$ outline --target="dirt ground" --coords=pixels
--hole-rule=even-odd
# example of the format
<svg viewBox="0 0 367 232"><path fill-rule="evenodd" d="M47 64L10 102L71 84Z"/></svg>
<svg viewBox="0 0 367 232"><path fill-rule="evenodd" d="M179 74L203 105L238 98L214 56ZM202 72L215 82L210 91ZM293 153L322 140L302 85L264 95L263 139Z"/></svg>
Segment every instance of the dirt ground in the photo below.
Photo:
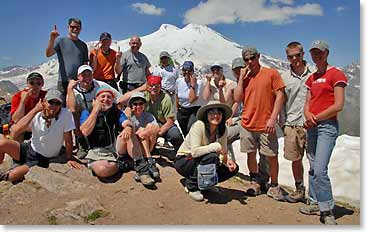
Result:
<svg viewBox="0 0 367 232"><path fill-rule="evenodd" d="M0 225L22 225L26 224L39 225L69 224L122 225L141 225L146 224L169 225L198 225L202 224L217 225L320 225L319 216L308 216L298 213L298 209L304 203L294 203L278 202L268 197L264 194L256 197L247 196L246 192L248 184L245 176L241 175L220 184L220 193L207 193L205 202L195 202L188 196L180 182L182 178L178 175L170 162L163 158L158 158L162 182L158 182L155 189L147 189L133 179L134 172L124 173L120 178L104 183L91 175L90 170L85 168L81 171L73 170L64 165L54 167L52 171L56 178L67 178L66 186L51 188L58 179L48 179L48 183L44 185L30 176L24 181L16 185L6 182L0 182ZM360 225L360 213L359 209L338 205L336 218L339 225ZM84 201L78 209L69 205L84 199L89 203L94 202L92 206L86 206ZM45 177L41 168L36 167L31 172L41 172L39 179ZM5 165L0 166L3 171Z"/></svg>

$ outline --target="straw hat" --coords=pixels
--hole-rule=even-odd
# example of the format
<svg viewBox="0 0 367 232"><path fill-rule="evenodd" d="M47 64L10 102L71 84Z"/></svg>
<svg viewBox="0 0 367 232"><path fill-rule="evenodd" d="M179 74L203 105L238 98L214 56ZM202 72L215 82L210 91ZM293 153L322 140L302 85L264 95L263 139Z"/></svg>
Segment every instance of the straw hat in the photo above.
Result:
<svg viewBox="0 0 367 232"><path fill-rule="evenodd" d="M232 113L232 109L228 106L225 104L221 103L218 101L209 101L208 104L203 106L198 110L197 115L197 119L203 121L205 116L206 116L206 113L209 109L216 108L222 109L224 112L224 120L226 120L231 117Z"/></svg>

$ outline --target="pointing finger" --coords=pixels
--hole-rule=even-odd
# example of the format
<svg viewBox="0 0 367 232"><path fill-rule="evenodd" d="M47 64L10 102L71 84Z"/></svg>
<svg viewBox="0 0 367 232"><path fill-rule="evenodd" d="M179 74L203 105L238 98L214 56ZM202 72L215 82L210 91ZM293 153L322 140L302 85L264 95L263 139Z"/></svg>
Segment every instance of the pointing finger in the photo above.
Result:
<svg viewBox="0 0 367 232"><path fill-rule="evenodd" d="M54 25L54 30L57 31L57 27L58 26Z"/></svg>

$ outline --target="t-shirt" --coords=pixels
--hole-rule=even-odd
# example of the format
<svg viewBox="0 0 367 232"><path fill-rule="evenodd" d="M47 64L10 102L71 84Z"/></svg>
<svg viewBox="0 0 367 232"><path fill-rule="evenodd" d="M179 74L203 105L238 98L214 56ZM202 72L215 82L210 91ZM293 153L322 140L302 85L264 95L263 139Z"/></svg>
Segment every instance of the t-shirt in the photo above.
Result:
<svg viewBox="0 0 367 232"><path fill-rule="evenodd" d="M172 92L174 92L176 88L176 81L179 77L179 71L174 66L170 65L166 67L159 66L154 69L152 73L154 74L152 75L157 75L162 77L162 89Z"/></svg>
<svg viewBox="0 0 367 232"><path fill-rule="evenodd" d="M190 104L189 99L190 84L185 81L184 77L180 77L176 82L176 93L178 97L179 105L186 108L203 105L204 101L201 94L203 89L203 81L199 79L197 80L196 85L195 92L198 97L198 99Z"/></svg>
<svg viewBox="0 0 367 232"><path fill-rule="evenodd" d="M343 83L347 86L348 81L346 77L343 72L335 67L330 67L324 74L320 75L314 73L310 76L306 82L306 87L310 90L311 98L309 104L309 108L310 112L316 115L322 112L328 108L335 103L334 88L338 83ZM330 118L331 119L337 119L337 116Z"/></svg>
<svg viewBox="0 0 367 232"><path fill-rule="evenodd" d="M42 112L37 113L33 119L31 123L32 129L31 146L33 150L39 153L45 157L50 158L58 156L62 146L64 142L64 133L75 129L75 125L72 113L65 108L61 108L61 110L56 121L55 117L52 119L50 127L47 127L45 120L42 116Z"/></svg>
<svg viewBox="0 0 367 232"><path fill-rule="evenodd" d="M59 77L58 82L67 82L72 79L77 80L77 71L80 66L85 63L89 61L88 56L88 49L87 44L80 40L81 39L76 40L72 40L67 37L57 38L55 43L54 48L57 54L59 63Z"/></svg>
<svg viewBox="0 0 367 232"><path fill-rule="evenodd" d="M171 99L169 95L163 92L161 92L157 101L153 104L150 99L151 99L150 94L149 92L145 91L145 98L147 102L146 105L146 111L152 113L159 123L164 124L167 120L167 118L174 117L175 117L175 115Z"/></svg>
<svg viewBox="0 0 367 232"><path fill-rule="evenodd" d="M136 117L134 114L131 118L132 123L134 124L135 130L137 130L142 127L145 128L148 123L157 124L158 124L154 116L154 115L149 112L143 112L141 116L140 117Z"/></svg>
<svg viewBox="0 0 367 232"><path fill-rule="evenodd" d="M244 80L243 87L244 94L243 101L242 124L243 127L250 131L265 131L265 127L268 120L269 120L274 107L275 100L276 98L275 91L279 90L284 87L283 81L280 75L277 70L270 68L265 67L261 67L260 71L253 77L248 78Z"/></svg>
<svg viewBox="0 0 367 232"><path fill-rule="evenodd" d="M87 109L91 112L92 108L93 99L95 99L97 89L102 86L104 88L108 88L112 90L114 92L115 98L114 102L116 103L120 97L122 97L121 93L106 83L101 81L93 80L92 85L92 89L89 91L82 90L80 86L78 84L73 90L75 95L76 103L76 111L79 112L84 111L82 110Z"/></svg>
<svg viewBox="0 0 367 232"><path fill-rule="evenodd" d="M210 82L210 96L209 101L214 100L218 101L220 100L219 95L219 90L217 86L215 85L214 78L212 78ZM225 79L226 84L225 85L223 88L223 94L226 98L226 96L230 92L234 93L233 92L237 85L237 83L229 79ZM232 107L233 103L234 105L234 101L233 97L229 99L228 100L226 103L228 106ZM205 86L207 82L205 79Z"/></svg>
<svg viewBox="0 0 367 232"><path fill-rule="evenodd" d="M146 69L150 67L151 65L147 57L142 53L138 52L137 54L133 54L130 49L122 54L121 60L121 64L124 82L131 83L137 83L142 84L146 83Z"/></svg>
<svg viewBox="0 0 367 232"><path fill-rule="evenodd" d="M97 80L102 80L100 81L107 80L112 80L115 78L115 74L114 67L116 60L116 53L117 52L112 49L110 49L108 54L106 55L101 51L98 52L97 61L97 65L93 73L93 77ZM90 60L95 57L96 52L94 48L90 54Z"/></svg>
<svg viewBox="0 0 367 232"><path fill-rule="evenodd" d="M26 98L24 103L25 105L25 115L36 106L36 105L39 101L39 100L44 98L47 92L48 91L41 90L38 97L34 98L29 96ZM16 93L12 98L11 105L11 109L10 114L13 115L19 106L21 98L21 94L29 89L25 89Z"/></svg>

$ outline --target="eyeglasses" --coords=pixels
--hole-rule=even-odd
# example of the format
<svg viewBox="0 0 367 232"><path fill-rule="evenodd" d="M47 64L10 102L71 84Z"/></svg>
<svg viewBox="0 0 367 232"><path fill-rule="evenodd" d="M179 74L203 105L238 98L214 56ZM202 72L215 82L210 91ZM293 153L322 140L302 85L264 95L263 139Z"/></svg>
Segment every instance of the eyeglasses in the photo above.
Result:
<svg viewBox="0 0 367 232"><path fill-rule="evenodd" d="M162 86L159 84L153 84L149 85L151 88L159 88Z"/></svg>
<svg viewBox="0 0 367 232"><path fill-rule="evenodd" d="M296 58L300 58L302 54L300 53L296 53L298 54L288 55L286 56L290 59L293 59L295 57Z"/></svg>
<svg viewBox="0 0 367 232"><path fill-rule="evenodd" d="M251 59L251 61L255 59L257 56L258 55L254 55L252 56L248 58L246 58L242 59L246 62L250 61Z"/></svg>
<svg viewBox="0 0 367 232"><path fill-rule="evenodd" d="M43 83L39 81L30 81L29 84L33 86L34 85L38 85L39 86Z"/></svg>
<svg viewBox="0 0 367 232"><path fill-rule="evenodd" d="M220 71L222 69L218 67L214 67L212 68L211 69L212 72L216 71Z"/></svg>
<svg viewBox="0 0 367 232"><path fill-rule="evenodd" d="M59 101L55 100L51 100L47 102L51 105L58 106L60 106L62 103Z"/></svg>
<svg viewBox="0 0 367 232"><path fill-rule="evenodd" d="M76 29L79 30L80 28L80 26L79 25L73 26L74 25L70 25L68 26L72 29Z"/></svg>
<svg viewBox="0 0 367 232"><path fill-rule="evenodd" d="M208 109L208 114L215 115L215 114L222 115L223 113L220 109L216 108L214 108L209 110Z"/></svg>
<svg viewBox="0 0 367 232"><path fill-rule="evenodd" d="M132 105L135 106L141 106L145 104L145 102L133 102Z"/></svg>

